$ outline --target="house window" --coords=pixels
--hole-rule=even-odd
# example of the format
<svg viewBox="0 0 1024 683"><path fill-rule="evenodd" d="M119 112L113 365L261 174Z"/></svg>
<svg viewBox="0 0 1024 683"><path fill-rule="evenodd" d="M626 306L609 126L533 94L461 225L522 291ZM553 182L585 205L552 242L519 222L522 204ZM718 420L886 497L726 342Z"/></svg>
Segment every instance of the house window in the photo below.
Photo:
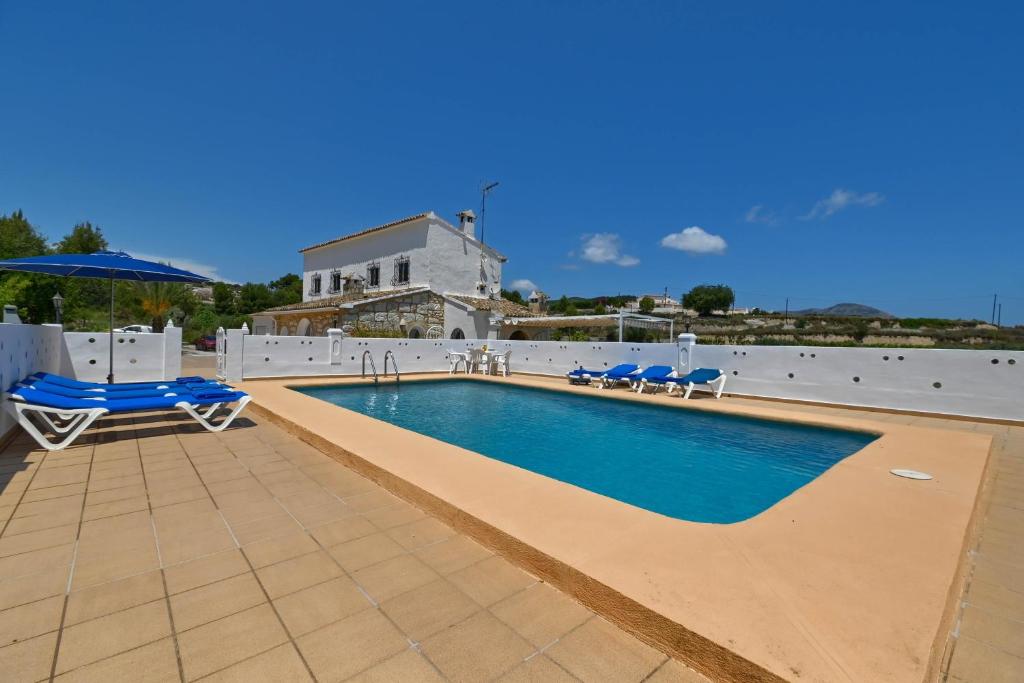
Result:
<svg viewBox="0 0 1024 683"><path fill-rule="evenodd" d="M321 275L317 273L311 276L310 289L309 293L312 295L319 295L321 292Z"/></svg>
<svg viewBox="0 0 1024 683"><path fill-rule="evenodd" d="M403 256L395 258L395 268L392 285L407 285L410 281L410 262L409 257Z"/></svg>
<svg viewBox="0 0 1024 683"><path fill-rule="evenodd" d="M342 281L341 273L337 271L330 273L330 285L327 293L336 293L342 290L342 286L341 279Z"/></svg>
<svg viewBox="0 0 1024 683"><path fill-rule="evenodd" d="M378 288L380 285L380 263L375 262L368 264L367 269L366 281L365 288Z"/></svg>

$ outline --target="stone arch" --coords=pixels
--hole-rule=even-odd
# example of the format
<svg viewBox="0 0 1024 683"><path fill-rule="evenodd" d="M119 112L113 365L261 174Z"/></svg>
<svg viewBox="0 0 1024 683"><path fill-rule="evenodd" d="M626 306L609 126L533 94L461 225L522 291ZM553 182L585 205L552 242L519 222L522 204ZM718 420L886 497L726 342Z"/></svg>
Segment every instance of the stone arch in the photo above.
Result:
<svg viewBox="0 0 1024 683"><path fill-rule="evenodd" d="M299 322L296 331L296 336L311 336L311 321L307 318L302 318Z"/></svg>
<svg viewBox="0 0 1024 683"><path fill-rule="evenodd" d="M508 340L528 340L529 338L525 332L521 330L515 330L509 335Z"/></svg>
<svg viewBox="0 0 1024 683"><path fill-rule="evenodd" d="M452 339L465 339L465 334L461 328L456 327L452 331L450 337Z"/></svg>

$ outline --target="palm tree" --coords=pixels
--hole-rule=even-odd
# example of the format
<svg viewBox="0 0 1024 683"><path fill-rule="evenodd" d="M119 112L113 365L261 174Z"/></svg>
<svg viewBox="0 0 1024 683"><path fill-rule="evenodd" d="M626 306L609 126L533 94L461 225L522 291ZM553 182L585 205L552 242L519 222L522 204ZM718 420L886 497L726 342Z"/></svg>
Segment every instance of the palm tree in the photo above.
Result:
<svg viewBox="0 0 1024 683"><path fill-rule="evenodd" d="M151 317L151 324L154 332L162 332L164 329L166 317L172 307L174 299L180 296L180 290L184 287L179 283L157 282L139 283L141 305L144 312Z"/></svg>

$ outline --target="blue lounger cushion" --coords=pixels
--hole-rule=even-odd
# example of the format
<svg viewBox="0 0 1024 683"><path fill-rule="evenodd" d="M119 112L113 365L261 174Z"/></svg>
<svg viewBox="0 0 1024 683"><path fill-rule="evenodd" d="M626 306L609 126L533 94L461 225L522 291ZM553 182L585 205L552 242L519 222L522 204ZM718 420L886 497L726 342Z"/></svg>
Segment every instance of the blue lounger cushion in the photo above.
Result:
<svg viewBox="0 0 1024 683"><path fill-rule="evenodd" d="M690 383L697 384L705 384L715 380L723 374L721 370L717 369L699 368L689 373L683 377L674 379L675 383L682 384L686 384Z"/></svg>
<svg viewBox="0 0 1024 683"><path fill-rule="evenodd" d="M640 368L638 365L632 364L621 364L610 369L600 374L601 377L612 379L619 379L634 376Z"/></svg>
<svg viewBox="0 0 1024 683"><path fill-rule="evenodd" d="M102 408L111 413L151 410L158 410L172 408L183 402L193 405L210 405L214 403L226 403L235 402L248 395L243 392L221 390L217 391L200 392L201 396L196 394L184 395L123 398L110 398L99 396L92 398L79 398L63 396L29 388L18 387L9 392L12 398L19 399L28 404L37 405L63 410L72 410Z"/></svg>
<svg viewBox="0 0 1024 683"><path fill-rule="evenodd" d="M47 381L28 378L14 387L20 386L71 398L94 398L98 396L103 396L109 398L133 398L170 395L191 396L194 390L201 390L205 388L222 388L216 385L164 385L164 388L141 388L133 390L124 390L113 392L99 392L92 390L70 388L59 384L53 384Z"/></svg>
<svg viewBox="0 0 1024 683"><path fill-rule="evenodd" d="M128 391L179 384L183 385L206 384L214 386L223 386L220 382L199 377L183 377L176 380L111 384L91 382L76 380L52 373L37 372L30 377L74 389L88 390L89 389L98 390L103 392Z"/></svg>

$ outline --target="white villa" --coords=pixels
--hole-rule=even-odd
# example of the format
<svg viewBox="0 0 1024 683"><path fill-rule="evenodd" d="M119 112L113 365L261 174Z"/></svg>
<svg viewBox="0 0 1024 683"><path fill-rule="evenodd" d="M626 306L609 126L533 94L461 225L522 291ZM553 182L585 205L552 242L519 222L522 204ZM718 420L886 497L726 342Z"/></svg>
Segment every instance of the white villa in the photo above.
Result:
<svg viewBox="0 0 1024 683"><path fill-rule="evenodd" d="M370 336L403 336L411 338L501 338L524 339L538 337L539 329L521 329L505 316L520 318L532 316L528 308L500 298L502 267L508 258L476 238L474 213L468 210L458 213L459 226L452 225L431 211L365 229L299 250L303 257L303 302L254 314L254 334L320 336L333 327L343 329L347 334Z"/></svg>

